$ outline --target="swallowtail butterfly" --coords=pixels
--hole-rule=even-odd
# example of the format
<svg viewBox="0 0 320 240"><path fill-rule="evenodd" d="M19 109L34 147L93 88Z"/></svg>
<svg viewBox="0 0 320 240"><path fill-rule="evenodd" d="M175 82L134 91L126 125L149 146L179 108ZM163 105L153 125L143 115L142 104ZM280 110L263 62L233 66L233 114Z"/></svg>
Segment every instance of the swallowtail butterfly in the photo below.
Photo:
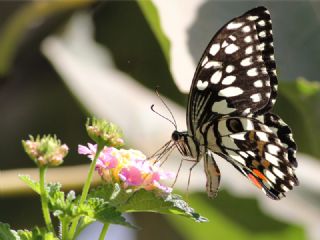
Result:
<svg viewBox="0 0 320 240"><path fill-rule="evenodd" d="M187 131L182 132L174 131L172 135L171 145L178 148L182 155L193 159L198 163L202 158L204 162L204 167L207 180L206 189L209 197L216 197L220 181L220 172L214 158L214 154L218 155L225 159L250 180L269 197L276 200L281 198L299 182L294 172L297 166L296 155L296 145L293 139L291 130L285 122L278 116L271 112L277 95L277 78L273 44L272 25L269 11L264 7L257 7L230 21L219 30L210 42L199 62L192 83L189 95L187 109Z"/></svg>

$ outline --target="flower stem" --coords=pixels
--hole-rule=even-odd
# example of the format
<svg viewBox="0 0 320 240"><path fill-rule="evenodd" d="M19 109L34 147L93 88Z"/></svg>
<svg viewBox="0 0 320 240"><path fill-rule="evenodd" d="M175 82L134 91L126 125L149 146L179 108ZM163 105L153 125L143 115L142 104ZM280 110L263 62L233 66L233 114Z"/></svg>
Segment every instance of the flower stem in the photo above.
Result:
<svg viewBox="0 0 320 240"><path fill-rule="evenodd" d="M105 236L107 232L109 225L110 224L104 224L104 225L101 231L99 238L99 240L104 240L105 238Z"/></svg>
<svg viewBox="0 0 320 240"><path fill-rule="evenodd" d="M83 188L81 197L79 203L79 205L83 204L86 199L90 186L92 180L93 174L96 164L98 158L104 146L100 144L98 144L95 156L92 162L91 163L87 178ZM78 217L72 221L72 224L70 228L69 234L69 238L72 239L73 239L76 229L77 226L80 218Z"/></svg>
<svg viewBox="0 0 320 240"><path fill-rule="evenodd" d="M52 224L48 206L47 192L45 190L45 175L47 168L48 167L41 167L39 168L40 182L40 193L42 209L43 214L46 226L48 230L49 231L53 233L54 233L54 229Z"/></svg>
<svg viewBox="0 0 320 240"><path fill-rule="evenodd" d="M66 240L67 238L68 229L67 226L68 226L65 220L61 221L61 229L62 227L61 233L62 231L61 238L62 240Z"/></svg>

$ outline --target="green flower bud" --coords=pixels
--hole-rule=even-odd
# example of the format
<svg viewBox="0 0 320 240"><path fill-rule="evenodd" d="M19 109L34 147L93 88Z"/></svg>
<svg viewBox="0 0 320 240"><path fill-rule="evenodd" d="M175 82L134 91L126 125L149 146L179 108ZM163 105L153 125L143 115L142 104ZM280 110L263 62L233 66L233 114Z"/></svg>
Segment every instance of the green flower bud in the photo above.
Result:
<svg viewBox="0 0 320 240"><path fill-rule="evenodd" d="M40 167L44 166L53 167L61 165L63 162L63 158L68 154L68 148L66 144L61 145L61 141L54 136L52 138L50 135L46 136L44 135L43 137L37 136L35 139L33 136L29 136L30 140L23 140L22 143L25 151L32 160Z"/></svg>
<svg viewBox="0 0 320 240"><path fill-rule="evenodd" d="M121 130L114 124L106 121L93 118L91 119L88 118L86 125L86 129L89 136L89 137L99 145L116 147L117 148L121 147L124 143L122 136Z"/></svg>

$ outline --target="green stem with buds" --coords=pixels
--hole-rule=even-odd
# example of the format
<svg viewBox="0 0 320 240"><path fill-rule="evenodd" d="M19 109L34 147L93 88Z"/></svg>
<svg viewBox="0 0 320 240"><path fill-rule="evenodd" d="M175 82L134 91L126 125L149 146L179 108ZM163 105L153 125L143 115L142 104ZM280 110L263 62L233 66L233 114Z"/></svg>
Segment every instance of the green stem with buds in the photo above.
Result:
<svg viewBox="0 0 320 240"><path fill-rule="evenodd" d="M42 209L43 214L46 226L48 230L49 231L53 233L54 233L54 229L52 224L48 206L48 202L47 193L45 190L45 175L47 168L48 167L39 167L40 183L40 193Z"/></svg>
<svg viewBox="0 0 320 240"><path fill-rule="evenodd" d="M109 226L109 224L104 224L104 225L101 231L99 238L99 240L104 240Z"/></svg>
<svg viewBox="0 0 320 240"><path fill-rule="evenodd" d="M97 160L104 146L105 145L99 144L98 144L96 153L94 158L90 166L90 168L88 174L87 179L83 188L81 197L79 203L79 205L83 204L87 197L91 183L93 175ZM69 233L69 238L72 239L73 239L76 229L77 226L80 218L79 217L72 221L72 223Z"/></svg>

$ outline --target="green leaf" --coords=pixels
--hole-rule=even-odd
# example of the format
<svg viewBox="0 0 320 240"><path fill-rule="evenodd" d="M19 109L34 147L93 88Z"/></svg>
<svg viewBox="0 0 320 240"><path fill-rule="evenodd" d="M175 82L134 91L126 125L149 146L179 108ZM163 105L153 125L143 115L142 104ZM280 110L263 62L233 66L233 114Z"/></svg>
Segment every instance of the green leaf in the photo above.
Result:
<svg viewBox="0 0 320 240"><path fill-rule="evenodd" d="M26 175L19 175L19 178L25 183L34 191L39 194L40 194L40 187L39 182L37 182L31 179L30 176Z"/></svg>
<svg viewBox="0 0 320 240"><path fill-rule="evenodd" d="M154 191L148 191L141 189L135 192L129 192L122 189L120 192L116 185L114 188L111 184L106 184L92 190L90 196L100 197L106 200L120 212L152 212L164 214L171 214L184 216L189 218L197 222L204 222L208 220L197 213L178 195L174 194L170 194L166 196L161 195ZM117 192L116 196L112 193ZM110 199L112 195L114 198Z"/></svg>
<svg viewBox="0 0 320 240"><path fill-rule="evenodd" d="M138 4L148 23L159 43L163 53L166 59L168 64L170 64L170 58L169 53L170 47L170 43L167 37L163 31L160 22L158 11L154 5L150 0L145 0L143 1L137 1Z"/></svg>
<svg viewBox="0 0 320 240"><path fill-rule="evenodd" d="M4 223L0 222L0 239L3 240L13 240L20 239L16 237L14 232L11 229L10 231L10 227L9 224Z"/></svg>
<svg viewBox="0 0 320 240"><path fill-rule="evenodd" d="M107 205L109 204L103 204L103 205L99 207L100 208L96 210L95 215L94 217L101 222L104 223L111 224L109 223L116 224L117 224L133 228L137 228L126 221L126 219L121 215L123 214L115 209L117 208Z"/></svg>
<svg viewBox="0 0 320 240"><path fill-rule="evenodd" d="M277 103L275 106L275 110L292 129L296 141L298 146L298 150L316 157L320 159L320 113L319 109L320 97L320 84L316 82L312 82L301 78L294 81L280 81L279 86L279 92L280 92Z"/></svg>

